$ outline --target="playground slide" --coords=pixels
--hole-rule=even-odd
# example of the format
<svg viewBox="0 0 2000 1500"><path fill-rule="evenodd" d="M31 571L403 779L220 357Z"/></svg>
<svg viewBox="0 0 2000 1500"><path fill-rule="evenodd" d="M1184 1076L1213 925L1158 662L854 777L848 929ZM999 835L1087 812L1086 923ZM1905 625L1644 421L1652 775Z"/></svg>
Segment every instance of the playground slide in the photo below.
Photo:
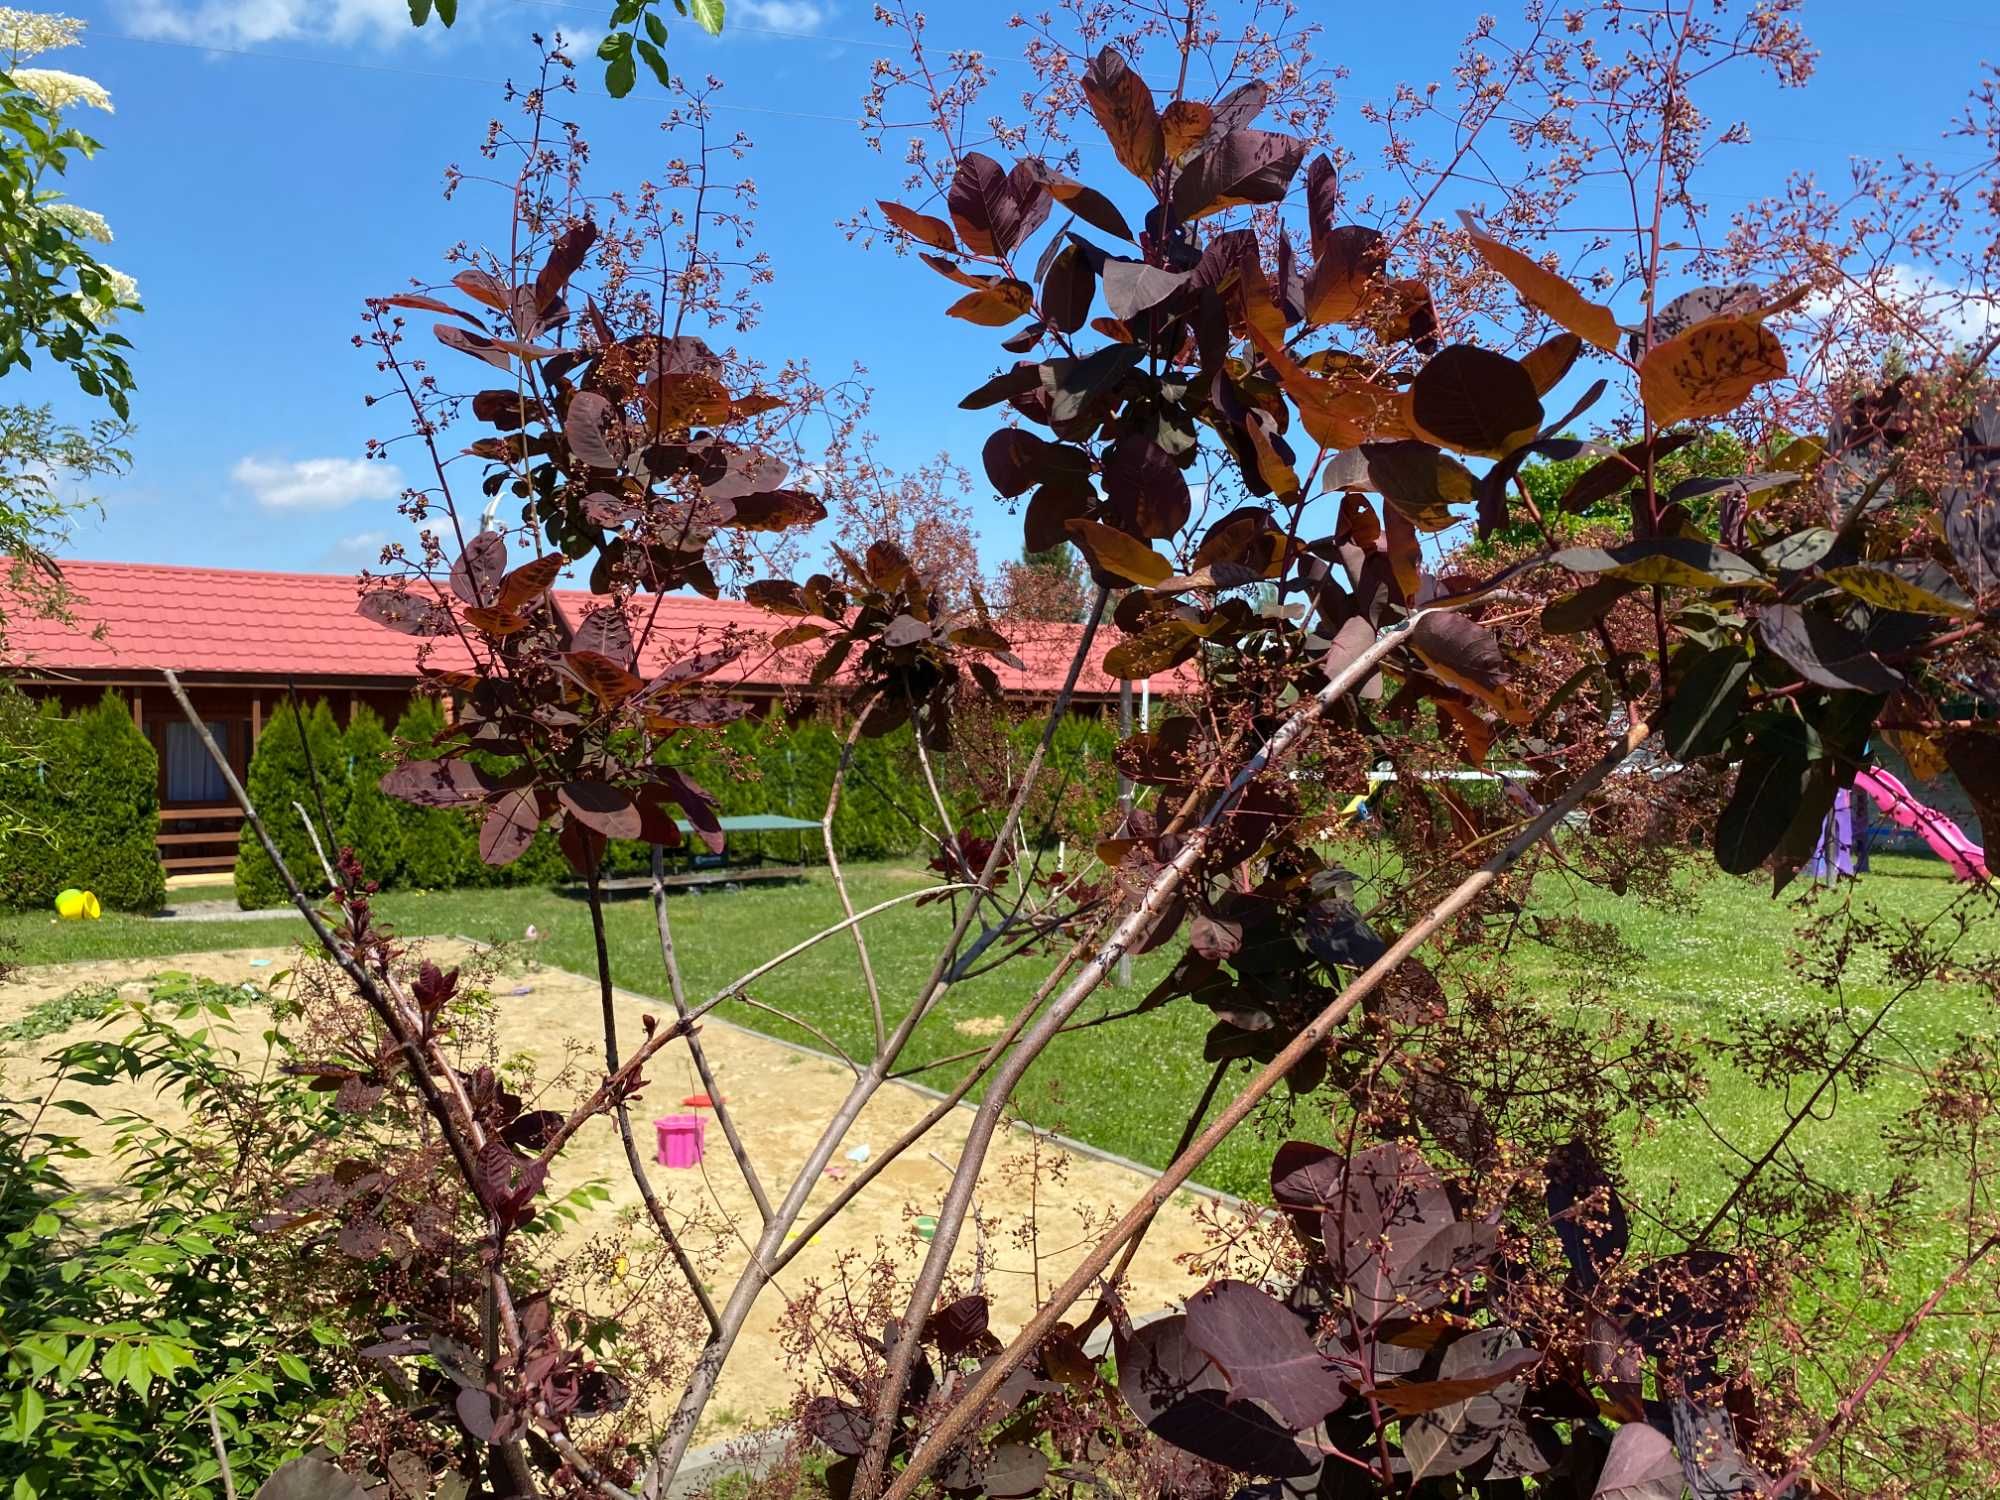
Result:
<svg viewBox="0 0 2000 1500"><path fill-rule="evenodd" d="M1961 880L1985 880L1991 878L1983 847L1972 842L1953 820L1917 801L1897 777L1877 767L1858 772L1855 782L1897 826L1915 831Z"/></svg>

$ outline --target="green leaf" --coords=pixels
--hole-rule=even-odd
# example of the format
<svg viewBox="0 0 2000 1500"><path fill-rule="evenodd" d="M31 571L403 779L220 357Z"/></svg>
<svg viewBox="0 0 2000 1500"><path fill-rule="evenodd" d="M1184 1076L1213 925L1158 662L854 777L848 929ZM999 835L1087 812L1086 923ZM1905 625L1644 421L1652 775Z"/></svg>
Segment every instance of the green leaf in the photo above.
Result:
<svg viewBox="0 0 2000 1500"><path fill-rule="evenodd" d="M455 22L457 6L457 0L435 0L435 9L440 19L447 28L451 27Z"/></svg>
<svg viewBox="0 0 2000 1500"><path fill-rule="evenodd" d="M46 1415L45 1403L39 1392L33 1386L23 1389L17 1399L14 1416L14 1436L17 1441L25 1442L42 1423Z"/></svg>
<svg viewBox="0 0 2000 1500"><path fill-rule="evenodd" d="M628 32L613 32L602 39L598 46L596 55L603 60L614 62L620 58L629 56L633 40Z"/></svg>
<svg viewBox="0 0 2000 1500"><path fill-rule="evenodd" d="M636 65L631 48L629 35L620 38L625 44L617 56L608 63L605 75L606 90L615 98L622 98L629 94L636 81Z"/></svg>
<svg viewBox="0 0 2000 1500"><path fill-rule="evenodd" d="M276 1362L283 1373L292 1380L304 1384L311 1384L311 1371L304 1361L294 1354L287 1352L279 1352L276 1357Z"/></svg>
<svg viewBox="0 0 2000 1500"><path fill-rule="evenodd" d="M413 26L421 26L425 24L431 13L432 5L431 0L409 0L409 12Z"/></svg>
<svg viewBox="0 0 2000 1500"><path fill-rule="evenodd" d="M1720 750L1737 726L1748 685L1750 658L1744 651L1734 647L1700 653L1684 668L1664 725L1668 747L1678 760L1693 760Z"/></svg>
<svg viewBox="0 0 2000 1500"><path fill-rule="evenodd" d="M664 20L654 11L647 11L644 17L645 28L653 43L662 48L666 46L668 38L668 29Z"/></svg>
<svg viewBox="0 0 2000 1500"><path fill-rule="evenodd" d="M670 75L663 55L653 43L641 38L637 43L637 51L663 88L670 87Z"/></svg>
<svg viewBox="0 0 2000 1500"><path fill-rule="evenodd" d="M712 36L720 35L724 25L724 0L690 0L690 12L695 22Z"/></svg>

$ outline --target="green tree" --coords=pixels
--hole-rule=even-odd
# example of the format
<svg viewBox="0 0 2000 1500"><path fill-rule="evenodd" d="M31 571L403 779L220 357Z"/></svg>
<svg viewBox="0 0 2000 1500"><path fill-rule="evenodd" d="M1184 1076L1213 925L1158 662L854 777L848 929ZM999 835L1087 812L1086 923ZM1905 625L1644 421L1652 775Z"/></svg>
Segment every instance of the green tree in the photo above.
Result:
<svg viewBox="0 0 2000 1500"><path fill-rule="evenodd" d="M392 765L393 740L374 711L364 706L356 708L342 742L350 791L347 807L339 826L338 842L358 853L368 877L386 887L400 883L404 862L404 830L398 810L404 805L380 792L379 779Z"/></svg>
<svg viewBox="0 0 2000 1500"><path fill-rule="evenodd" d="M1631 522L1629 487L1572 515L1562 510L1561 500L1576 479L1600 461L1596 454L1564 460L1534 460L1522 466L1519 477L1557 539L1608 526L1621 535L1629 534ZM1734 477L1744 473L1748 453L1741 441L1728 430L1713 430L1659 461L1655 485L1663 495L1688 479ZM1493 546L1532 547L1541 544L1541 532L1524 516L1498 531L1475 551L1490 550ZM1703 495L1686 503L1697 523L1710 520L1715 498Z"/></svg>
<svg viewBox="0 0 2000 1500"><path fill-rule="evenodd" d="M8 809L7 823L0 826L0 906L45 907L60 890L72 886L93 891L107 908L151 912L164 901L164 874L158 858L157 758L151 744L133 723L129 706L109 690L99 704L67 718L52 701L34 709L10 690L0 706L0 806Z"/></svg>
<svg viewBox="0 0 2000 1500"><path fill-rule="evenodd" d="M0 8L0 250L0 375L31 367L36 353L68 367L85 395L103 401L116 417L77 425L57 419L47 406L0 403L0 578L14 610L67 619L68 594L52 555L73 513L96 502L68 495L68 486L125 468L124 438L132 380L125 338L110 327L119 311L138 307L136 282L97 258L94 246L112 238L104 218L65 197L58 187L74 158L93 155L98 143L63 122L63 112L77 106L110 109L110 98L98 83L75 73L21 65L41 54L77 43L83 24L72 18ZM0 664L6 660L6 611L0 608Z"/></svg>
<svg viewBox="0 0 2000 1500"><path fill-rule="evenodd" d="M63 121L63 112L77 105L110 110L109 94L90 78L60 70L20 66L26 59L79 42L83 24L71 18L0 8L0 47L7 55L6 71L0 75L0 192L7 204L0 216L0 375L32 363L31 351L41 351L68 367L85 394L105 400L121 420L127 417L132 375L124 352L130 343L108 326L118 311L139 306L133 280L97 258L91 244L110 240L110 232L102 217L65 198L57 185L74 158L94 155L99 143Z"/></svg>
<svg viewBox="0 0 2000 1500"><path fill-rule="evenodd" d="M344 825L350 798L350 782L344 738L327 703L320 699L301 715L297 706L288 702L266 723L249 768L246 788L290 871L306 890L320 894L327 889L318 854L300 812L301 807L321 832L322 843ZM289 898L276 870L257 840L246 837L240 845L233 879L239 906L248 909L281 905Z"/></svg>
<svg viewBox="0 0 2000 1500"><path fill-rule="evenodd" d="M393 806L400 825L402 881L406 885L426 889L446 889L477 882L481 865L478 857L476 827L470 817L453 809L423 807L395 800ZM422 697L413 699L394 727L394 737L412 757L422 758L447 725L437 701Z"/></svg>
<svg viewBox="0 0 2000 1500"><path fill-rule="evenodd" d="M332 1097L277 1069L247 1070L214 1040L230 1015L225 987L195 980L168 1005L165 984L150 1008L119 1008L133 1022L116 1040L95 1038L65 1047L52 1066L65 1085L56 1108L99 1114L83 1097L144 1084L183 1108L122 1113L103 1099L106 1131L82 1138L61 1133L66 1115L0 1098L0 1305L7 1309L0 1370L0 1493L17 1500L88 1495L222 1497L220 1445L242 1497L311 1440L312 1420L352 1366L353 1330L339 1326L339 1294L327 1295L327 1279L356 1274L338 1253L301 1268L296 1247L258 1229L254 1201L260 1185L297 1167L332 1124ZM100 1179L116 1171L117 1197L108 1200Z"/></svg>

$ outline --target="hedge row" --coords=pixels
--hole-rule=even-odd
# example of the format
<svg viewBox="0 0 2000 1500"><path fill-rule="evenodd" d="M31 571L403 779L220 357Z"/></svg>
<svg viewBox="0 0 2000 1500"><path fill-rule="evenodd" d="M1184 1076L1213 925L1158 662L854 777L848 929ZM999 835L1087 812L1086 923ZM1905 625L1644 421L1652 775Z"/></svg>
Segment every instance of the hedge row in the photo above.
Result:
<svg viewBox="0 0 2000 1500"><path fill-rule="evenodd" d="M93 891L107 909L151 912L164 904L164 873L158 854L157 754L134 722L129 705L109 690L97 706L66 717L55 703L34 704L16 690L0 682L0 907L46 908L60 891L72 886Z"/></svg>
<svg viewBox="0 0 2000 1500"><path fill-rule="evenodd" d="M293 803L322 818L309 783L306 750L319 777L324 819L338 829L338 842L357 851L369 875L386 887L440 889L467 886L555 884L569 877L568 865L546 830L514 863L495 869L479 860L474 819L454 810L416 808L384 796L377 783L395 757L395 742L427 747L445 725L437 704L418 699L390 730L363 707L343 733L323 702L300 717L283 710L266 725L250 767L247 790L271 827L292 872L323 890L318 862ZM676 745L675 764L717 797L722 816L773 814L818 820L822 816L843 739L824 722L791 723L775 718L739 721L722 734ZM938 820L916 789L923 785L907 730L858 745L835 821L835 840L843 858L876 859L928 853L924 831ZM1060 726L1052 750L1048 792L1027 814L1030 834L1088 839L1115 800L1111 729L1095 720L1068 719ZM957 764L940 773L955 788L1009 759L1017 766L1031 753L1041 725L1034 721L968 726ZM261 847L245 842L234 873L238 901L245 908L278 905L286 895ZM636 843L614 843L607 852L606 869L613 876L643 874L650 869L650 848ZM785 852L802 838L810 856L820 842L815 834L765 834L771 853ZM988 820L973 810L967 821L982 826Z"/></svg>

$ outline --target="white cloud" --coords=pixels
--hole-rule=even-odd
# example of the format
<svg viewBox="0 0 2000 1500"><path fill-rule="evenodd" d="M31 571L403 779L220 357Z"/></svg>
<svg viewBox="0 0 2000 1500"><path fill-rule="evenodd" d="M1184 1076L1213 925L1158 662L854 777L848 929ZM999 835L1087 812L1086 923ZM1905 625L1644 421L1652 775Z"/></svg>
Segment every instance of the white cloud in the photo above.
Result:
<svg viewBox="0 0 2000 1500"><path fill-rule="evenodd" d="M390 541L390 535L387 531L371 530L356 533L340 538L323 553L320 560L321 566L342 571L375 566L379 561L382 547Z"/></svg>
<svg viewBox="0 0 2000 1500"><path fill-rule="evenodd" d="M1928 270L1904 263L1892 263L1875 270L1858 286L1846 284L1832 292L1815 292L1801 308L1808 315L1824 321L1846 313L1863 320L1884 307L1895 310L1916 326L1934 326L1947 343L1961 348L1981 341L2000 325L2000 308L1988 294L1971 292Z"/></svg>
<svg viewBox="0 0 2000 1500"><path fill-rule="evenodd" d="M727 8L723 35L727 37L731 23L791 32L817 32L829 18L829 9L813 0L734 0Z"/></svg>
<svg viewBox="0 0 2000 1500"><path fill-rule="evenodd" d="M281 511L334 510L359 501L393 499L402 492L403 476L391 465L354 458L314 458L283 462L245 456L232 469L230 477L264 508Z"/></svg>
<svg viewBox="0 0 2000 1500"><path fill-rule="evenodd" d="M604 34L600 29L573 23L565 18L555 30L555 34L560 40L564 51L580 70L589 68Z"/></svg>
<svg viewBox="0 0 2000 1500"><path fill-rule="evenodd" d="M124 8L127 24L139 36L223 47L242 47L277 41L314 40L348 42L364 39L387 42L414 35L407 0L199 0L193 4L177 4L170 0L129 0Z"/></svg>

